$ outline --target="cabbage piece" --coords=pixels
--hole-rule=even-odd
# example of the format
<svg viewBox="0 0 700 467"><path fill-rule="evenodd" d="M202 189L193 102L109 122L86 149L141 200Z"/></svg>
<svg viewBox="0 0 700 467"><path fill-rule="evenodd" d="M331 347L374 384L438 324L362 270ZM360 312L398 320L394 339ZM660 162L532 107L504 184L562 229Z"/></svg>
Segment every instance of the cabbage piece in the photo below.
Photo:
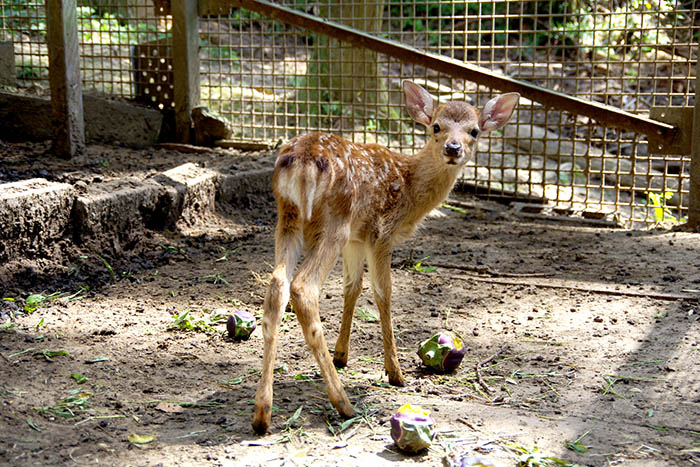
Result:
<svg viewBox="0 0 700 467"><path fill-rule="evenodd" d="M460 364L464 357L466 350L462 339L452 333L440 332L420 344L418 354L425 365L442 372L450 372L455 370Z"/></svg>
<svg viewBox="0 0 700 467"><path fill-rule="evenodd" d="M245 340L249 338L252 333L256 328L256 321L254 315L249 312L241 310L239 310L228 316L227 329L229 336L237 340Z"/></svg>
<svg viewBox="0 0 700 467"><path fill-rule="evenodd" d="M445 463L446 467L495 467L495 464L490 460L486 458L478 456L471 456L466 454L450 453L445 459Z"/></svg>
<svg viewBox="0 0 700 467"><path fill-rule="evenodd" d="M430 446L435 435L433 427L435 422L430 412L424 410L419 406L413 406L410 404L404 404L391 419L391 437L402 451L413 453L418 452Z"/></svg>

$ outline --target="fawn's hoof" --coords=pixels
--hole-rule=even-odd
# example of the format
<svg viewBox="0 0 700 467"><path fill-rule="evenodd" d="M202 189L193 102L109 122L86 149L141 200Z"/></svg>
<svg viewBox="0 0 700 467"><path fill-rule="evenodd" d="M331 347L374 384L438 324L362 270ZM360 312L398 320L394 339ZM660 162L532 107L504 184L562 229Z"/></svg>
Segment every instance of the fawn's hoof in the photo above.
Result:
<svg viewBox="0 0 700 467"><path fill-rule="evenodd" d="M335 367L339 369L341 368L345 368L347 365L347 356L342 356L334 355L333 359L333 363Z"/></svg>
<svg viewBox="0 0 700 467"><path fill-rule="evenodd" d="M400 373L393 374L389 374L389 383L393 386L403 387L405 384L404 379L401 373L399 372Z"/></svg>
<svg viewBox="0 0 700 467"><path fill-rule="evenodd" d="M271 414L270 407L269 406L265 407L257 407L251 424L254 431L259 435L264 435L270 427L271 421Z"/></svg>
<svg viewBox="0 0 700 467"><path fill-rule="evenodd" d="M266 434L269 427L269 423L267 421L263 420L253 420L252 425L252 427L255 433L259 435L264 435Z"/></svg>
<svg viewBox="0 0 700 467"><path fill-rule="evenodd" d="M356 416L356 412L348 400L344 400L346 401L341 401L335 404L334 405L336 409L341 416L346 419L352 418L352 417Z"/></svg>

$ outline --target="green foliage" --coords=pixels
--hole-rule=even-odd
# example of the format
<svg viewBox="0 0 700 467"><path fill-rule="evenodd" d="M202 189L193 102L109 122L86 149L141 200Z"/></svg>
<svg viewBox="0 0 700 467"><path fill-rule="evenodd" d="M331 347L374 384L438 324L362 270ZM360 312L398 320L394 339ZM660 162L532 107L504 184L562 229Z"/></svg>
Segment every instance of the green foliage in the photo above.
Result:
<svg viewBox="0 0 700 467"><path fill-rule="evenodd" d="M457 3L436 1L424 2L409 0L390 0L385 7L388 13L391 18L406 18L401 20L401 30L406 31L422 32L426 30L433 31L438 30L440 25L440 20L447 26L446 19L441 20L437 17L444 16L464 16L469 7L469 14L475 14L478 10L478 3ZM492 8L492 4L486 4L482 12ZM420 19L413 18L427 17L427 22Z"/></svg>
<svg viewBox="0 0 700 467"><path fill-rule="evenodd" d="M576 20L557 25L554 29L557 41L560 45L576 47L580 55L619 60L650 52L650 45L668 45L671 41L669 31L662 25L674 23L682 14L675 10L673 0L661 0L657 2L650 2L646 0L632 0L628 3L622 4L605 14L595 10L595 5L585 4L577 12Z"/></svg>
<svg viewBox="0 0 700 467"><path fill-rule="evenodd" d="M564 444L566 448L575 452L580 453L584 453L588 451L588 446L583 445L581 441L586 436L591 432L588 430L585 432L575 440L571 441L572 440L565 440Z"/></svg>
<svg viewBox="0 0 700 467"><path fill-rule="evenodd" d="M411 269L417 272L424 273L431 273L437 270L437 267L433 266L424 265L423 262L429 258L429 257L426 256L417 262Z"/></svg>
<svg viewBox="0 0 700 467"><path fill-rule="evenodd" d="M669 223L673 224L680 223L677 217L673 212L666 204L667 200L670 200L673 196L673 192L666 191L662 193L649 192L647 194L647 205L654 207L654 218L657 223ZM681 222L685 222L686 218L679 220Z"/></svg>
<svg viewBox="0 0 700 467"><path fill-rule="evenodd" d="M201 42L201 48L209 57L213 59L230 61L239 62L240 58L237 53L232 47L228 46L219 46L205 40ZM241 63L235 63L236 67L239 68Z"/></svg>
<svg viewBox="0 0 700 467"><path fill-rule="evenodd" d="M87 382L87 377L78 373L73 373L72 375L71 373L71 378L73 378L76 382L78 384L85 384L83 383Z"/></svg>
<svg viewBox="0 0 700 467"><path fill-rule="evenodd" d="M184 313L173 315L173 321L168 329L174 329L187 331L202 332L208 334L214 334L218 332L214 325L226 322L227 316L212 312L206 319L195 319L190 316L190 310L186 310Z"/></svg>
<svg viewBox="0 0 700 467"><path fill-rule="evenodd" d="M295 412L290 418L286 420L284 426L286 431L287 430L291 429L299 420L302 410L304 406L302 405L300 406L299 406Z"/></svg>
<svg viewBox="0 0 700 467"><path fill-rule="evenodd" d="M230 283L225 279L221 273L213 273L215 274L211 274L203 276L201 278L216 285L224 284L228 286Z"/></svg>
<svg viewBox="0 0 700 467"><path fill-rule="evenodd" d="M677 24L685 16L681 10L675 8L673 0L663 0L652 2L645 0L632 0L628 2L607 2L603 5L587 0L572 2L560 2L544 1L516 4L512 2L442 2L438 0L419 1L409 0L389 0L385 8L385 18L389 20L390 30L426 34L430 46L464 46L465 35L458 32L464 29L485 31L478 37L481 44L503 45L507 43L509 30L519 31L518 38L522 46L540 47L548 45L559 46L562 53L579 53L584 56L602 56L611 59L621 59L650 51L653 44L665 45L670 43L673 29L664 26ZM533 49L522 47L517 50L532 60ZM512 18L514 11L520 11L522 16ZM472 27L475 21L481 22L478 28Z"/></svg>
<svg viewBox="0 0 700 467"><path fill-rule="evenodd" d="M34 409L44 415L52 417L68 418L72 418L76 417L78 413L86 410L90 401L91 393L83 392L79 389L76 389L69 392L68 396L55 404L56 405L45 407L34 407Z"/></svg>
<svg viewBox="0 0 700 467"><path fill-rule="evenodd" d="M79 6L77 9L78 25L78 29L83 42L102 45L113 45L136 44L153 39L158 30L156 24L142 23L133 23L125 21L120 15L107 11L101 11L100 9L90 6ZM165 36L162 32L159 36L163 37Z"/></svg>
<svg viewBox="0 0 700 467"><path fill-rule="evenodd" d="M63 350L56 350L44 349L35 352L35 355L40 355L44 357L47 361L52 361L52 358L60 356L67 356L69 355L67 351Z"/></svg>
<svg viewBox="0 0 700 467"><path fill-rule="evenodd" d="M27 313L31 313L37 310L42 303L47 302L59 297L64 294L59 292L55 292L50 294L42 293L29 295L25 300L24 311Z"/></svg>
<svg viewBox="0 0 700 467"><path fill-rule="evenodd" d="M48 68L39 66L29 65L18 65L17 68L17 78L22 79L36 79L48 76Z"/></svg>
<svg viewBox="0 0 700 467"><path fill-rule="evenodd" d="M113 279L117 278L115 272L113 268L103 257L96 253L96 257L101 261L112 278Z"/></svg>
<svg viewBox="0 0 700 467"><path fill-rule="evenodd" d="M513 443L505 444L519 456L517 465L522 467L545 466L561 466L572 467L576 465L564 460L553 456L549 456L540 451L538 447L530 448Z"/></svg>
<svg viewBox="0 0 700 467"><path fill-rule="evenodd" d="M553 21L563 18L562 14L570 10L568 2L528 2L522 6L523 17L513 17L514 7L513 2L485 2L481 1L457 2L447 2L434 0L419 2L411 0L390 0L385 8L385 18L389 19L391 30L426 34L429 44L435 47L464 46L466 35L459 33L477 29L483 31L480 38L481 44L495 44L502 45L507 43L509 29L519 30L524 26L525 31L535 31L541 27L542 17L546 15ZM547 42L547 34L540 33L532 37L540 42ZM473 28L474 21L480 21L480 27ZM527 34L518 35L527 42Z"/></svg>
<svg viewBox="0 0 700 467"><path fill-rule="evenodd" d="M13 33L26 34L32 36L38 36L45 37L46 33L46 26L44 8L44 3L33 0L16 0L11 3L4 3L0 5L0 13L4 18L4 22L3 26Z"/></svg>
<svg viewBox="0 0 700 467"><path fill-rule="evenodd" d="M342 115L349 116L351 112L348 106L343 107L340 100L333 98L331 88L328 86L323 85L321 76L328 73L328 63L322 60L322 64L313 65L317 62L312 62L312 66L320 70L317 72L311 72L306 75L296 75L290 76L287 80L289 85L298 90L298 98L297 109L289 109L297 113L310 115L311 123L314 126L323 126L330 127L333 119Z"/></svg>
<svg viewBox="0 0 700 467"><path fill-rule="evenodd" d="M369 311L367 311L360 307L357 308L357 313L360 318L365 321L369 323L379 322L379 317Z"/></svg>

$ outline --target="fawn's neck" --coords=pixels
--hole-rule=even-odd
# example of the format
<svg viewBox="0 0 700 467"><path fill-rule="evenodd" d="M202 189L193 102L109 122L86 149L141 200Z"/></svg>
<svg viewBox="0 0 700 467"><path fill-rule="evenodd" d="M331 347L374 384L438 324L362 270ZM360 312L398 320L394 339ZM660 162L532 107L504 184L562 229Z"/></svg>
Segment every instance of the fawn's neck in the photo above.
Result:
<svg viewBox="0 0 700 467"><path fill-rule="evenodd" d="M431 154L429 148L426 147L414 157L408 157L407 167L409 183L407 192L409 199L409 207L404 224L418 224L429 212L440 204L448 196L454 185L463 165L448 165L438 158Z"/></svg>

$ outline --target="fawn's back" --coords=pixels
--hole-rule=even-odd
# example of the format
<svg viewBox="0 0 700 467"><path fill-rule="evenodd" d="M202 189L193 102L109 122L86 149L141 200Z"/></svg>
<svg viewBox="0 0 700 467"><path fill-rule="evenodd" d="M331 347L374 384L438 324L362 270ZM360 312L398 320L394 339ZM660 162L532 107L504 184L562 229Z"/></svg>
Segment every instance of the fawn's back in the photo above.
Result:
<svg viewBox="0 0 700 467"><path fill-rule="evenodd" d="M283 205L290 204L297 208L289 217L298 216L299 222L312 224L322 217L326 220L335 219L347 221L356 240L378 236L379 223L385 226L407 209L411 176L407 157L376 144L356 144L334 135L318 133L312 133L295 137L281 149L276 165L273 186L276 197Z"/></svg>
<svg viewBox="0 0 700 467"><path fill-rule="evenodd" d="M464 164L472 157L480 131L478 112L469 104L462 102L450 102L437 108L430 121L430 134L423 149L416 156L407 156L376 144L357 144L331 134L315 133L298 135L281 148L275 168L274 191L282 209L292 219L287 208L295 208L300 222L313 224L314 218L336 218L350 224L351 240L373 241L381 237L389 237L393 242L409 236L423 217L447 196Z"/></svg>

